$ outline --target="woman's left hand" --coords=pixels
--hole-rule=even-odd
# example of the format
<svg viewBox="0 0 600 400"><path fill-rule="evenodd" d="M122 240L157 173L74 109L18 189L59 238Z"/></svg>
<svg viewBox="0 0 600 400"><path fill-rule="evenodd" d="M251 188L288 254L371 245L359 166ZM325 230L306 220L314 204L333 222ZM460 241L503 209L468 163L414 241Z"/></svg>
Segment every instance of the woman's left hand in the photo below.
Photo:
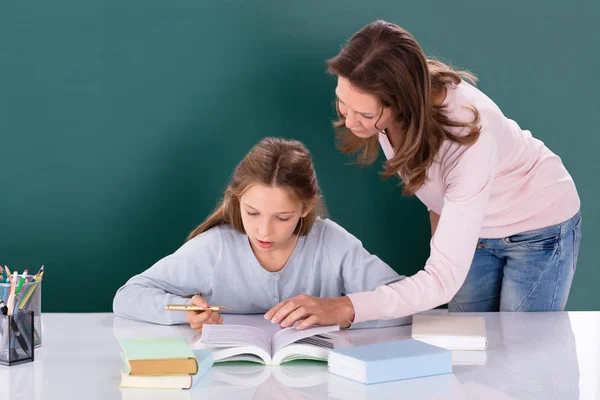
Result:
<svg viewBox="0 0 600 400"><path fill-rule="evenodd" d="M309 327L313 325L340 325L341 328L348 328L354 319L354 308L349 298L345 296L334 298L320 298L302 294L281 302L268 311L264 317L274 323L279 323L281 327L288 327L300 320L297 329L301 330Z"/></svg>

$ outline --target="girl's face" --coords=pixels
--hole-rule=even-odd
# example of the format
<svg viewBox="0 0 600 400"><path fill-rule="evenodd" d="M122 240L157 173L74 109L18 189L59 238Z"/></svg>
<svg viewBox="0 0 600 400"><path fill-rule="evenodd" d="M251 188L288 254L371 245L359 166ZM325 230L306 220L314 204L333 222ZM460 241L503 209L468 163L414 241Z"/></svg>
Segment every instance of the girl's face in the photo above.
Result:
<svg viewBox="0 0 600 400"><path fill-rule="evenodd" d="M392 112L389 107L383 107L375 96L370 94L359 91L353 87L350 81L339 75L336 89L336 93L339 111L345 118L345 125L349 129L358 137L363 138L369 138L390 126L393 120Z"/></svg>
<svg viewBox="0 0 600 400"><path fill-rule="evenodd" d="M295 198L291 191L275 186L267 186L260 184L254 184L247 188L240 198L240 209L244 228L255 251L267 252L288 248L294 244L296 239L294 232L300 218L305 216L310 212L310 208L303 210L303 204Z"/></svg>

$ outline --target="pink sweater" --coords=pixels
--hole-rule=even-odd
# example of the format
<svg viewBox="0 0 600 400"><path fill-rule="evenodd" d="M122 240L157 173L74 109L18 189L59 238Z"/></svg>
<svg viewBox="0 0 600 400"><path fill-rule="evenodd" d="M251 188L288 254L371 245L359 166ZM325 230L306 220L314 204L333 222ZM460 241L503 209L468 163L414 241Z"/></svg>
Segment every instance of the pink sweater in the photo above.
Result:
<svg viewBox="0 0 600 400"><path fill-rule="evenodd" d="M481 134L477 142L468 148L449 142L444 143L434 163L428 171L428 182L415 193L428 209L440 215L439 223L430 243L430 255L423 270L401 281L379 287L373 291L349 294L355 309L355 322L378 319L390 319L409 315L436 307L450 301L464 282L475 252L478 238L500 238L561 223L576 214L580 207L580 201L573 181L558 156L552 153L540 140L533 138L529 131L521 129L516 122L504 116L496 104L476 88L465 82L448 88L445 103L449 116L456 120L470 122L474 113L464 106L474 105L480 113ZM381 146L388 160L394 156L394 151L385 134L379 136ZM458 128L453 132L458 135L463 134Z"/></svg>

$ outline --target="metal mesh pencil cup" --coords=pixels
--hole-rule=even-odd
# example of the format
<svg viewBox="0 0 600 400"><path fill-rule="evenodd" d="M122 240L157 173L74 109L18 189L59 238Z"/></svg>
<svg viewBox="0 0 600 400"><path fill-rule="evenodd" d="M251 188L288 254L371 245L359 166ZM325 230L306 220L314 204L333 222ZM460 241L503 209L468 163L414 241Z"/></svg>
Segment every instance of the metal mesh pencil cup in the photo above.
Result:
<svg viewBox="0 0 600 400"><path fill-rule="evenodd" d="M41 311L42 285L42 280L37 281L32 281L24 283L19 293L15 296L14 307L14 314L23 311L32 311L34 316L34 346L37 348L41 346L42 342ZM10 291L11 283L0 283L0 296L7 304ZM34 276L29 276L30 281Z"/></svg>
<svg viewBox="0 0 600 400"><path fill-rule="evenodd" d="M33 344L34 338L33 329L34 317L32 311L22 311L12 316L0 315L0 330L1 334L0 341L0 364L9 366L34 361L34 354L35 346Z"/></svg>

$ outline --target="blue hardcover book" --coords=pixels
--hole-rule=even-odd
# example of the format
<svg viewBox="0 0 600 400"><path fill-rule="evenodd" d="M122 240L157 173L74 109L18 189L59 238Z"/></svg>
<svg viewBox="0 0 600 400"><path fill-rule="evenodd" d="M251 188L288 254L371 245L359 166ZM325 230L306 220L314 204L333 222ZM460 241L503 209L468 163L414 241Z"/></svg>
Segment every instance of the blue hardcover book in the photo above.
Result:
<svg viewBox="0 0 600 400"><path fill-rule="evenodd" d="M412 339L407 339L391 342L351 347L337 348L329 352L328 369L330 373L363 383L370 384L406 379L452 373L452 352L448 350Z"/></svg>

